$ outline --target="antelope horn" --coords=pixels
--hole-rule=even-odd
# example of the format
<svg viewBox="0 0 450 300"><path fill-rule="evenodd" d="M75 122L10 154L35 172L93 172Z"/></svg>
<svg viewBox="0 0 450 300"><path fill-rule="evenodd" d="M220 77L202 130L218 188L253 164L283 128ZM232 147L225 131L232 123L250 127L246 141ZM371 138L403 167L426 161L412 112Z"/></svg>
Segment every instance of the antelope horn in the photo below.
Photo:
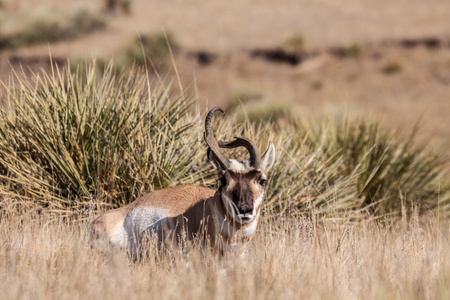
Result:
<svg viewBox="0 0 450 300"><path fill-rule="evenodd" d="M207 144L209 148L217 159L224 169L229 169L230 165L230 162L228 158L222 153L220 149L217 141L214 136L212 132L211 125L211 121L213 116L215 112L220 111L218 112L224 113L224 111L219 107L213 107L209 112L206 117L205 122L205 126L204 139Z"/></svg>
<svg viewBox="0 0 450 300"><path fill-rule="evenodd" d="M258 149L253 142L249 139L242 137L235 137L235 140L227 142L218 142L219 147L222 148L236 148L240 146L245 147L249 153L250 155L250 164L253 168L258 169L262 168L261 167L261 157Z"/></svg>

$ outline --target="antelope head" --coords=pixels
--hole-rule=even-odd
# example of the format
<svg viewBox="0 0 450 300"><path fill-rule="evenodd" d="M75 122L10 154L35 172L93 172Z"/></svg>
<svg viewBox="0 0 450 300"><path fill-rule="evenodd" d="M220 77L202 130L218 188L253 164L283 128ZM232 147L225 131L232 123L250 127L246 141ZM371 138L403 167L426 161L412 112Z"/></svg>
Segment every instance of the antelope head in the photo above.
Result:
<svg viewBox="0 0 450 300"><path fill-rule="evenodd" d="M219 112L224 113L221 108L215 106L208 114L205 121L205 128L204 139L208 146L207 156L217 171L220 184L218 192L225 207L228 216L235 222L243 224L251 222L258 218L264 194L264 186L267 180L267 173L273 165L275 158L275 146L270 142L268 148L261 157L258 149L251 140L243 137L235 137L235 140L228 142L218 142L213 135L211 127L211 121L215 112ZM222 152L220 148L236 148L241 146L246 148L251 158L241 161L227 158Z"/></svg>

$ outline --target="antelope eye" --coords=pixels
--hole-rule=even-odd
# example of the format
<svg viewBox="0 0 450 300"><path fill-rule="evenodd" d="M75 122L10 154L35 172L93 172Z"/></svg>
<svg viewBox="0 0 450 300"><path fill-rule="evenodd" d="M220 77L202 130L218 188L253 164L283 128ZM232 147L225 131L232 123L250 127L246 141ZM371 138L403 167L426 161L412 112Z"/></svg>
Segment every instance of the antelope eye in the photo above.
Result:
<svg viewBox="0 0 450 300"><path fill-rule="evenodd" d="M266 179L260 179L259 184L263 186L264 186L267 181Z"/></svg>

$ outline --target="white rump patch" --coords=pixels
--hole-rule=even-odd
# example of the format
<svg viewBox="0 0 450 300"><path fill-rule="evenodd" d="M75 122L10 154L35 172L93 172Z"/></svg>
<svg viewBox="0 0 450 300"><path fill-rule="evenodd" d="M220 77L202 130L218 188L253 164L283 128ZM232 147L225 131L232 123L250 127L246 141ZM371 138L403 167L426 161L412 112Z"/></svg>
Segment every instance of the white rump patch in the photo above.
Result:
<svg viewBox="0 0 450 300"><path fill-rule="evenodd" d="M129 213L125 219L124 225L130 245L131 246L140 239L140 236L148 227L162 219L168 217L168 215L165 209L149 206L139 206L141 207L136 207Z"/></svg>
<svg viewBox="0 0 450 300"><path fill-rule="evenodd" d="M121 221L117 223L115 227L113 229L110 236L110 242L114 245L121 246L119 247L125 248L127 245L127 233L124 226L124 220L121 220Z"/></svg>

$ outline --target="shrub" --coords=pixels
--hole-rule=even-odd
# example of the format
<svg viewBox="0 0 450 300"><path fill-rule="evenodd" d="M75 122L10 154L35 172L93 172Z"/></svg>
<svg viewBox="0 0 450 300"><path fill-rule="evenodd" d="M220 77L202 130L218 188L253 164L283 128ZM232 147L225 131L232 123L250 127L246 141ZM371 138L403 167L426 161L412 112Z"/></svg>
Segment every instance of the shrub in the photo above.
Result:
<svg viewBox="0 0 450 300"><path fill-rule="evenodd" d="M255 90L249 89L244 89L242 90L238 90L230 94L227 98L227 104L226 111L233 111L242 105L247 105L252 102L259 102L264 96L262 93Z"/></svg>
<svg viewBox="0 0 450 300"><path fill-rule="evenodd" d="M354 119L346 117L336 119L331 118L315 126L308 126L309 132L307 143L314 149L320 148L322 153L331 161L340 162L339 169L348 176L354 177L359 197L363 199L362 206L374 214L380 216L385 216L392 213L399 214L404 206L410 209L416 206L421 214L442 205L444 210L448 212L450 201L450 187L446 173L447 157L441 153L424 144L415 144L415 131L408 138L404 138L381 127L381 122L368 119ZM304 126L302 130L307 130Z"/></svg>
<svg viewBox="0 0 450 300"><path fill-rule="evenodd" d="M161 32L159 33L141 35L135 38L128 47L125 48L121 54L119 54L119 60L118 64L124 69L129 69L132 65L145 66L150 69L161 70L167 69L171 64L171 52L176 53L179 47L174 37L173 33L169 32L167 33Z"/></svg>
<svg viewBox="0 0 450 300"><path fill-rule="evenodd" d="M331 49L331 53L332 53L337 56L343 58L356 58L360 56L363 52L364 48L361 44L355 43L345 47L336 47Z"/></svg>
<svg viewBox="0 0 450 300"><path fill-rule="evenodd" d="M286 38L283 44L287 51L296 52L298 52L304 50L306 43L305 35L298 33L290 35Z"/></svg>
<svg viewBox="0 0 450 300"><path fill-rule="evenodd" d="M143 72L116 73L111 63L99 78L94 71L95 66L87 66L85 75L55 68L51 74L37 75L32 83L17 75L15 86L6 86L9 109L0 112L0 192L4 197L0 205L10 208L12 202L22 206L36 203L50 211L69 214L79 214L92 208L119 207L152 190L188 183L213 186L215 177L206 157L206 147L203 141L204 114L192 117L189 113L192 102L170 92L170 86L152 82ZM438 211L444 216L450 216L450 182L445 171L445 156L427 146L414 143L414 134L405 139L383 128L378 120L349 118L331 118L310 122L303 120L291 109L277 109L271 113L254 113L249 109L244 117L237 113L232 113L214 122L214 131L219 140L229 140L236 136L244 136L253 140L263 152L269 141L274 141L277 152L277 159L269 177L264 212L275 217L304 217L354 222L370 217L389 219L413 210L421 214ZM245 149L234 149L227 152L230 157L243 158L247 156Z"/></svg>
<svg viewBox="0 0 450 300"><path fill-rule="evenodd" d="M0 48L14 48L43 43L71 39L83 34L91 32L106 27L106 21L103 16L84 9L75 12L71 15L62 17L55 14L38 17L33 17L29 20L23 20L21 27L13 29L9 32L0 33Z"/></svg>
<svg viewBox="0 0 450 300"><path fill-rule="evenodd" d="M400 72L403 68L403 64L398 60L389 60L382 68L382 72L383 72L386 74L394 74Z"/></svg>
<svg viewBox="0 0 450 300"><path fill-rule="evenodd" d="M198 166L201 135L186 137L186 131L192 127L192 122L183 123L182 119L193 102L169 94L170 87L154 86L148 82L148 78L142 72L134 72L116 77L109 66L102 78L95 78L92 66L85 77L65 71L54 70L54 75L35 76L33 84L18 76L20 86L8 88L9 110L0 112L0 177L5 188L0 191L22 201L36 201L47 207L63 210L86 206L89 202L118 206L128 202L148 191L185 182L204 182L208 177L208 172L203 171L204 165Z"/></svg>
<svg viewBox="0 0 450 300"><path fill-rule="evenodd" d="M118 9L122 10L125 14L130 14L131 12L131 0L106 0L105 2L105 6L106 10L110 13L116 13Z"/></svg>

